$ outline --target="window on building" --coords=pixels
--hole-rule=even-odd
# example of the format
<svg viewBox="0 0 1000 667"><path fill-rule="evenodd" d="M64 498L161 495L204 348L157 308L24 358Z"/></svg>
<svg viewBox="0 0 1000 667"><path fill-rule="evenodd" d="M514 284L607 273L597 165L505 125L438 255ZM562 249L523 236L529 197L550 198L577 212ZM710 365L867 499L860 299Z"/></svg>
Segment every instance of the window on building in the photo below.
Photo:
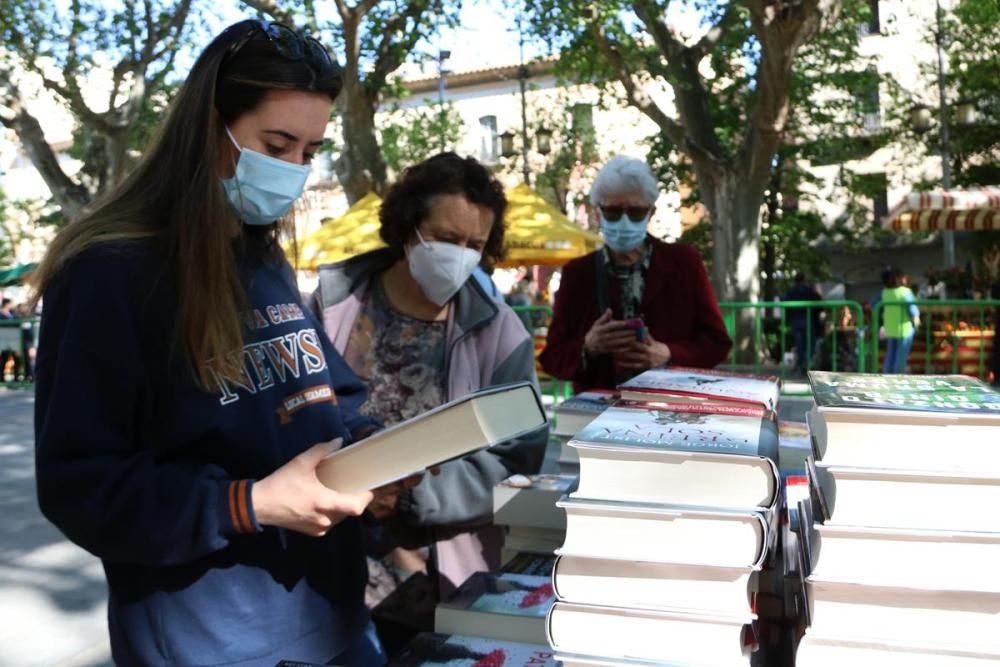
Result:
<svg viewBox="0 0 1000 667"><path fill-rule="evenodd" d="M888 215L889 211L887 185L887 179L886 174L882 173L873 175L876 180L876 189L872 196L873 212L876 222L878 222Z"/></svg>
<svg viewBox="0 0 1000 667"><path fill-rule="evenodd" d="M868 22L861 24L858 28L858 33L862 36L881 34L879 6L879 0L868 0L869 12L869 18Z"/></svg>
<svg viewBox="0 0 1000 667"><path fill-rule="evenodd" d="M480 160L485 163L491 163L496 161L498 156L498 144L497 121L496 116L492 115L479 117L480 145Z"/></svg>
<svg viewBox="0 0 1000 667"><path fill-rule="evenodd" d="M579 103L572 105L571 110L572 127L577 134L583 134L592 131L594 126L593 113L593 105L585 103Z"/></svg>
<svg viewBox="0 0 1000 667"><path fill-rule="evenodd" d="M882 130L880 97L879 93L880 81L879 73L875 67L869 67L866 72L863 81L856 95L857 107L862 119L862 125L864 133L873 133Z"/></svg>

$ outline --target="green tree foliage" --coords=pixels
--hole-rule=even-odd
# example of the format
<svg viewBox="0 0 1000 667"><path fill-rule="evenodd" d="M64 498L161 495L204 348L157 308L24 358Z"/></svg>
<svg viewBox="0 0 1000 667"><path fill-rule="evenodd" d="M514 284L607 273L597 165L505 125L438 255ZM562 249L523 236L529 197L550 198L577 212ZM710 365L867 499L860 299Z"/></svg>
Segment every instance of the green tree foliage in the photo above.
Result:
<svg viewBox="0 0 1000 667"><path fill-rule="evenodd" d="M4 48L0 53L0 123L13 130L29 158L41 174L61 210L56 220L68 219L96 195L122 178L132 165L169 94L166 81L174 68L175 58L187 39L192 0L147 0L142 3L125 2L113 5L95 0L71 0L65 3L48 0L0 0L0 34ZM40 122L28 109L39 85L71 113L76 123L72 155L84 161L81 171L70 176L45 138Z"/></svg>
<svg viewBox="0 0 1000 667"><path fill-rule="evenodd" d="M956 128L951 138L955 163L953 169L956 183L960 185L1000 185L1000 4L994 0L961 0L946 23L949 69L953 90L953 100L969 99L976 102L978 114L976 122L969 126Z"/></svg>
<svg viewBox="0 0 1000 667"><path fill-rule="evenodd" d="M404 169L444 150L453 150L464 134L466 125L452 103L447 102L443 104L435 103L416 108L404 109L397 104L388 111L380 129L382 154L388 167L397 174Z"/></svg>
<svg viewBox="0 0 1000 667"><path fill-rule="evenodd" d="M402 90L400 82L391 77L407 59L428 59L414 51L421 40L440 28L457 24L460 0L358 0L352 5L346 0L334 0L332 4L335 13L332 19L320 11L315 0L242 0L242 4L266 16L296 27L307 29L334 46L344 72L344 88L337 102L342 138L334 163L339 179L351 204L372 191L382 193L387 183L386 160L382 152L375 124L375 113L386 98L398 97Z"/></svg>
<svg viewBox="0 0 1000 667"><path fill-rule="evenodd" d="M864 123L855 108L855 96L846 92L866 71L856 63L857 23L868 4L859 0L802 0L794 3L759 0L643 0L629 3L612 1L591 4L586 0L527 0L535 31L563 53L559 69L567 79L604 86L605 92L641 110L660 127L650 160L667 186L694 185L692 200L705 204L712 224L712 275L719 297L730 301L756 297L764 205L780 150L785 146L814 147L824 136L824 128L832 123L849 133ZM693 37L682 34L666 20L672 4L699 15L705 29Z"/></svg>

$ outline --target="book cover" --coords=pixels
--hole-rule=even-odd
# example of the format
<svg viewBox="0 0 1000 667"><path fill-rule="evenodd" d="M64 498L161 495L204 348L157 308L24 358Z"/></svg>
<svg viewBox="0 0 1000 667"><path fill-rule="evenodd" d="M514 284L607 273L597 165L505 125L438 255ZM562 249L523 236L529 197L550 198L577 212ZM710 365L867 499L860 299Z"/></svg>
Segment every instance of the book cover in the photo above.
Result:
<svg viewBox="0 0 1000 667"><path fill-rule="evenodd" d="M765 436L766 410L748 406L710 406L632 401L622 401L610 407L578 433L574 441L623 447L628 446L717 454L722 453L764 457L777 460L777 438Z"/></svg>
<svg viewBox="0 0 1000 667"><path fill-rule="evenodd" d="M618 387L623 398L649 398L656 395L674 396L680 399L729 402L759 405L771 411L776 411L780 394L780 381L775 377L761 377L715 370L680 367L648 369Z"/></svg>
<svg viewBox="0 0 1000 667"><path fill-rule="evenodd" d="M485 638L435 633L421 633L416 636L401 653L390 661L390 667L429 667L433 666L452 667L559 667L550 648L546 646L497 640Z"/></svg>
<svg viewBox="0 0 1000 667"><path fill-rule="evenodd" d="M1000 416L1000 394L980 380L962 375L891 375L810 371L808 377L816 402L820 409L882 409L949 414L991 414Z"/></svg>

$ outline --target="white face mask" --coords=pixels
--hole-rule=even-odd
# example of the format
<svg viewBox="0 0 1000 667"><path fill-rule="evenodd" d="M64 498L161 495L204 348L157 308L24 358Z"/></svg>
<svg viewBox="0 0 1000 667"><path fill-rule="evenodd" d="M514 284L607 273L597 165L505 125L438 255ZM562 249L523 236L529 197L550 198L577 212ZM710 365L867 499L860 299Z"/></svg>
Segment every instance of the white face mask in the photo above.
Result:
<svg viewBox="0 0 1000 667"><path fill-rule="evenodd" d="M407 249L408 266L412 276L420 286L428 299L439 306L444 306L458 291L469 278L473 270L481 262L481 253L452 243L438 242L425 242L417 229L418 243Z"/></svg>

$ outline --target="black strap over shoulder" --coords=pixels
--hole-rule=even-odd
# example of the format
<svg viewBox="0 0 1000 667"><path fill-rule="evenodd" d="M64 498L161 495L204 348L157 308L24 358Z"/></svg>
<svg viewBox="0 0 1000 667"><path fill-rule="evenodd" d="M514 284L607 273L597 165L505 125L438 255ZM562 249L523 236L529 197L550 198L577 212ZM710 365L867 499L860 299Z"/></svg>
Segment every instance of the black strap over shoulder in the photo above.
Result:
<svg viewBox="0 0 1000 667"><path fill-rule="evenodd" d="M597 317L600 317L610 305L610 301L608 293L607 268L603 250L599 249L594 253L595 261L595 294L597 309Z"/></svg>

